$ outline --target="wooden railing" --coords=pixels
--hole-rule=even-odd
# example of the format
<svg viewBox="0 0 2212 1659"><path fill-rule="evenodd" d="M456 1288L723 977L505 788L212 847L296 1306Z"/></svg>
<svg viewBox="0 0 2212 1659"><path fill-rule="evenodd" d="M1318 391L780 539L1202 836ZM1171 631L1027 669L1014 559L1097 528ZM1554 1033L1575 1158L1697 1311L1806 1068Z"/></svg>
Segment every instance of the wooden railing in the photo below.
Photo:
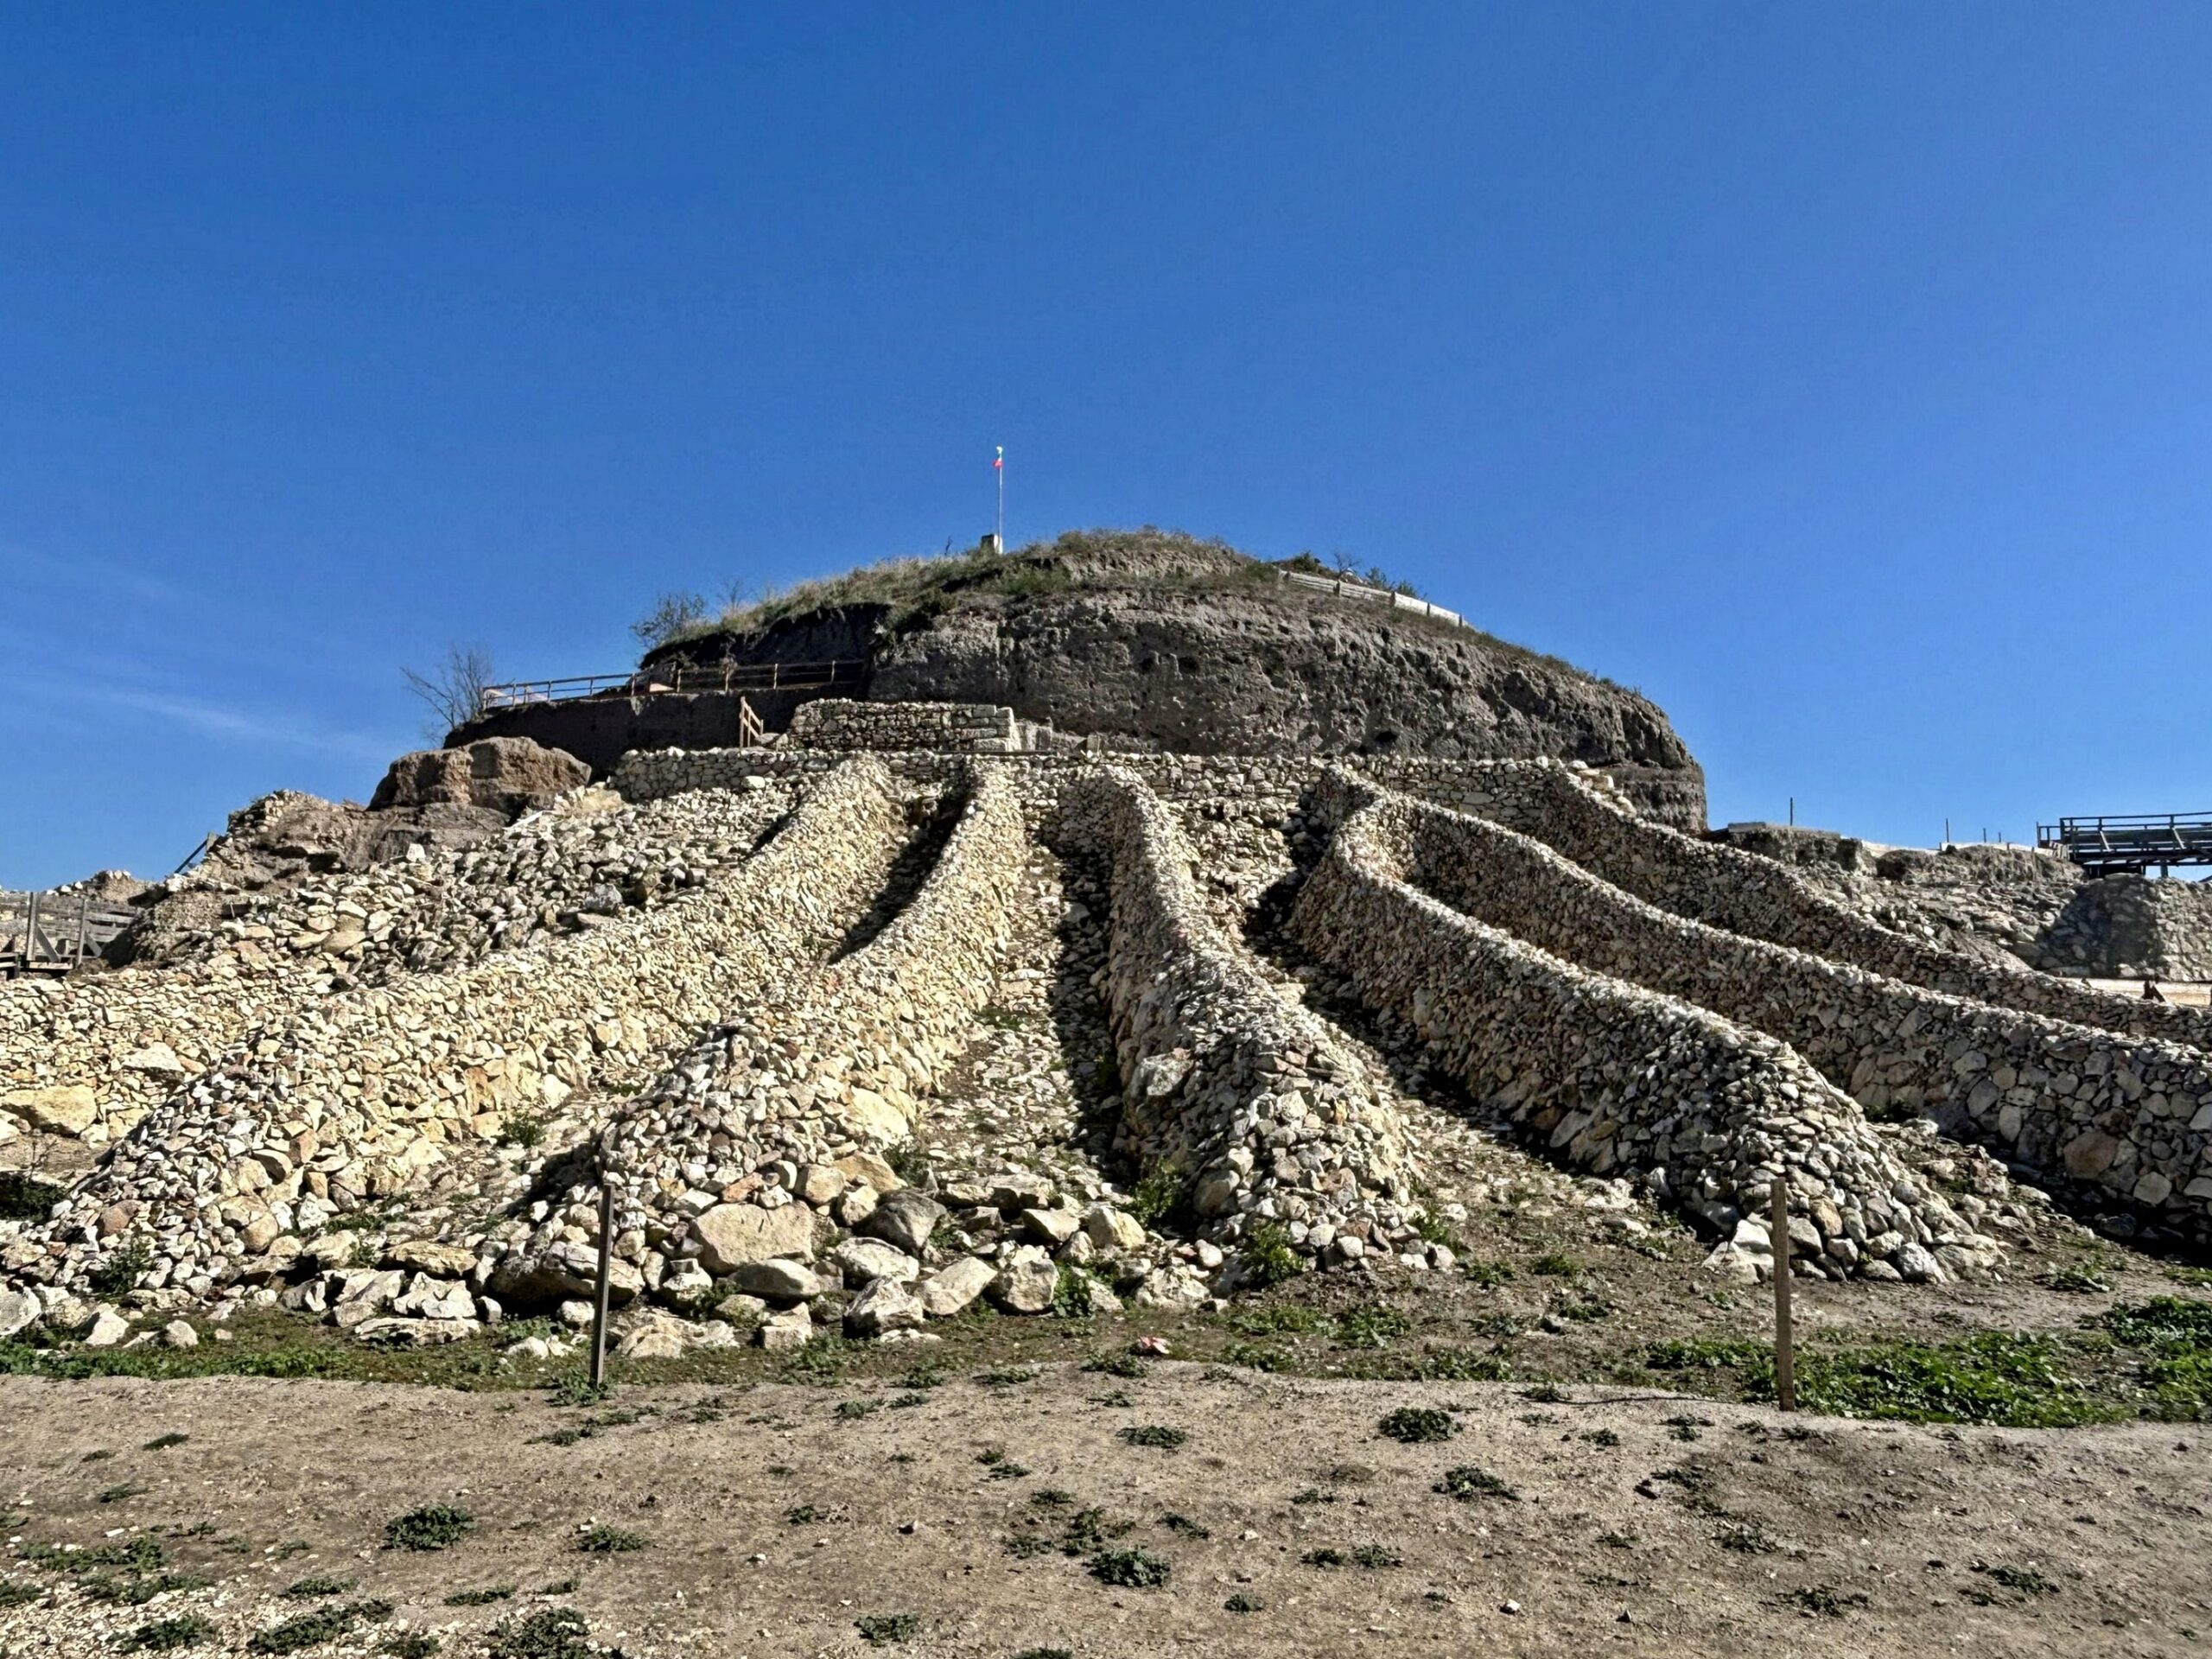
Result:
<svg viewBox="0 0 2212 1659"><path fill-rule="evenodd" d="M482 712L536 703L596 698L633 697L708 691L828 690L862 685L868 664L865 659L840 659L826 662L747 664L726 662L671 670L642 670L620 676L583 676L502 683L483 688Z"/></svg>
<svg viewBox="0 0 2212 1659"><path fill-rule="evenodd" d="M63 972L100 955L106 945L137 919L137 911L94 899L88 893L48 891L27 893L0 892L0 976L37 972Z"/></svg>
<svg viewBox="0 0 2212 1659"><path fill-rule="evenodd" d="M1284 582L1313 590L1329 593L1341 599L1382 604L1421 614L1461 627L1470 626L1459 613L1411 595L1338 577L1322 577L1299 571L1281 571Z"/></svg>

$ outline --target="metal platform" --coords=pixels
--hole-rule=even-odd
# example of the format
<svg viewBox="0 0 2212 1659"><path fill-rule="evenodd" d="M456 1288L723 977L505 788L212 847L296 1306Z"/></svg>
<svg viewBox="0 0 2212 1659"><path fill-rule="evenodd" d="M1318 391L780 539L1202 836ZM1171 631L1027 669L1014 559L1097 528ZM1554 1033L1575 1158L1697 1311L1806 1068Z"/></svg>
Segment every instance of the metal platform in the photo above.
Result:
<svg viewBox="0 0 2212 1659"><path fill-rule="evenodd" d="M2062 817L2056 825L2037 825L2038 846L2062 852L2090 874L2145 873L2155 867L2166 871L2176 866L2212 864L2212 812Z"/></svg>

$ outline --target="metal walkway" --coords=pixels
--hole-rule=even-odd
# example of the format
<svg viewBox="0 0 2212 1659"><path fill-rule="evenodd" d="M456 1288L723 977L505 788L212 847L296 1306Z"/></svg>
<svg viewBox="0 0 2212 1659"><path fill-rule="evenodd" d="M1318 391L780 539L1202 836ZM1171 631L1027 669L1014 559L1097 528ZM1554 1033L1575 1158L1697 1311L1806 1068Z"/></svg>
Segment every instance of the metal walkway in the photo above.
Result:
<svg viewBox="0 0 2212 1659"><path fill-rule="evenodd" d="M2063 852L2089 874L2144 873L2153 868L2212 864L2212 812L2063 817L2054 825L2037 825L2038 846Z"/></svg>

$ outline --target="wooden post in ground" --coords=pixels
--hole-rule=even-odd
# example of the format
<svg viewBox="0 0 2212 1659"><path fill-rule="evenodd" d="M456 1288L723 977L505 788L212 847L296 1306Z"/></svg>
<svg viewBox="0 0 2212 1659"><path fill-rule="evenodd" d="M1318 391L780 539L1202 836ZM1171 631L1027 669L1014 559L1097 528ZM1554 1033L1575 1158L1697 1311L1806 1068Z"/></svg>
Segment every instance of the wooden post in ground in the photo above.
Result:
<svg viewBox="0 0 2212 1659"><path fill-rule="evenodd" d="M594 1291L594 1315L588 1379L594 1391L604 1387L607 1322L611 1294L611 1266L613 1228L613 1197L611 1178L602 1158L600 1166L600 1236Z"/></svg>
<svg viewBox="0 0 2212 1659"><path fill-rule="evenodd" d="M1775 1308L1774 1358L1777 1399L1780 1409L1787 1412L1795 1410L1794 1364L1791 1304L1790 1241L1787 1182L1779 1172L1772 1180L1770 1227Z"/></svg>

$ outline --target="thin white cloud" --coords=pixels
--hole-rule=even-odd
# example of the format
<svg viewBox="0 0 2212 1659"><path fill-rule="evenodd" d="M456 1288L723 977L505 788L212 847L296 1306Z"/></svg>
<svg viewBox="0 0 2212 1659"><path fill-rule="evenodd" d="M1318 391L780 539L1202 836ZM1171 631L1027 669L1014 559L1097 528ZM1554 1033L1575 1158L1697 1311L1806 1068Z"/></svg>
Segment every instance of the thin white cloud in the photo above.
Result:
<svg viewBox="0 0 2212 1659"><path fill-rule="evenodd" d="M126 599L170 611L191 609L201 602L190 590L127 565L92 555L60 556L35 550L16 543L0 543L0 568L19 581L114 600Z"/></svg>
<svg viewBox="0 0 2212 1659"><path fill-rule="evenodd" d="M154 716L212 736L248 743L308 750L349 758L388 760L396 751L391 741L329 727L313 720L280 716L175 695L115 687L78 687L72 694Z"/></svg>

